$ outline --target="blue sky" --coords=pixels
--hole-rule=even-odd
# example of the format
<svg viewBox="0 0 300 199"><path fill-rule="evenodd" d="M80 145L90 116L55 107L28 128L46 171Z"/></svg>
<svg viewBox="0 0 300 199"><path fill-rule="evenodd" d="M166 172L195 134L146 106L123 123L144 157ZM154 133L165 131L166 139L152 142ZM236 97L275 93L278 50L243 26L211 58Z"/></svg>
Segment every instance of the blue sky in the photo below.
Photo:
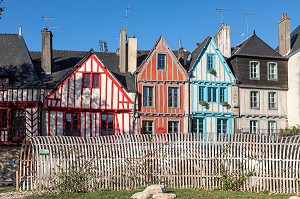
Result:
<svg viewBox="0 0 300 199"><path fill-rule="evenodd" d="M126 20L124 16L128 5L132 10L128 11L127 30L128 36L136 36L138 39L138 49L144 50L151 49L160 35L163 35L171 49L175 50L179 48L179 39L181 39L184 47L188 50L193 51L197 42L201 42L209 35L214 36L220 27L220 12L216 12L216 8L222 8L230 11L223 12L223 22L231 26L231 33L232 45L236 45L245 39L247 35L246 26L246 17L241 13L251 14L255 14L248 17L248 36L252 34L255 28L256 34L272 47L276 47L278 42L278 23L282 13L287 13L291 20L291 31L297 27L300 23L299 0L250 0L246 1L238 0L183 0L110 0L5 0L2 4L6 9L0 21L0 33L18 33L19 24L23 26L23 35L30 51L41 51L41 29L48 24L41 17L56 17L60 19L51 20L51 26L59 27L51 29L53 33L53 48L59 50L80 50L87 51L92 48L96 51L99 51L98 40L103 40L107 42L109 51L114 52L119 44L119 29L126 26Z"/></svg>

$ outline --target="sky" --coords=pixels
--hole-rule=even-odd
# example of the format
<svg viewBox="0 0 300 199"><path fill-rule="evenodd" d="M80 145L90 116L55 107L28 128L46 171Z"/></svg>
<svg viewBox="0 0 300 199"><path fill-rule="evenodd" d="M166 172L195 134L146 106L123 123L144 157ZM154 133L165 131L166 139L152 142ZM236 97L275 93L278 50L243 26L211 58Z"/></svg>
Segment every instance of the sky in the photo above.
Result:
<svg viewBox="0 0 300 199"><path fill-rule="evenodd" d="M231 27L231 45L235 46L253 34L254 29L258 36L273 48L278 47L278 23L282 13L286 13L291 19L291 32L300 24L300 0L180 0L66 0L5 0L0 5L6 8L0 20L0 34L10 33L17 34L21 25L24 39L30 51L41 51L41 30L49 25L53 35L53 50L69 50L88 51L93 47L94 51L99 51L98 40L107 42L109 52L115 52L119 45L119 33L121 28L127 28L127 35L138 37L138 50L150 50L161 34L172 50L178 50L180 38L184 48L192 52L195 48L197 43L201 42L208 36L214 36L221 26L221 21ZM52 18L49 23L42 18Z"/></svg>

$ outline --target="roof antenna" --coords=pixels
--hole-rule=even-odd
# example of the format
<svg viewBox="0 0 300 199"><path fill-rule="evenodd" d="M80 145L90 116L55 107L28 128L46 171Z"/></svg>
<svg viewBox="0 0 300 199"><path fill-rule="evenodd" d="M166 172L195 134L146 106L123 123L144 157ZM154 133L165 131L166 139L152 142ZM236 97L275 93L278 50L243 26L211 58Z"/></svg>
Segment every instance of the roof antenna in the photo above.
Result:
<svg viewBox="0 0 300 199"><path fill-rule="evenodd" d="M56 17L46 17L42 16L42 20L46 22L48 24L43 28L48 30L50 28L59 28L56 26L50 26L50 22L53 20L57 20L60 18Z"/></svg>
<svg viewBox="0 0 300 199"><path fill-rule="evenodd" d="M100 52L108 52L107 42L102 40L99 40L98 42L99 44Z"/></svg>
<svg viewBox="0 0 300 199"><path fill-rule="evenodd" d="M179 39L179 47L180 49L183 48L182 41L183 40Z"/></svg>
<svg viewBox="0 0 300 199"><path fill-rule="evenodd" d="M228 10L220 8L216 8L216 11L220 13L220 24L223 24L223 12L227 12L231 10Z"/></svg>
<svg viewBox="0 0 300 199"><path fill-rule="evenodd" d="M249 16L253 16L256 14L246 13L242 13L243 17L244 15L246 19L246 33L248 39L248 18Z"/></svg>
<svg viewBox="0 0 300 199"><path fill-rule="evenodd" d="M19 28L19 34L17 35L22 36L22 25L20 25Z"/></svg>
<svg viewBox="0 0 300 199"><path fill-rule="evenodd" d="M126 9L125 16L124 17L126 20L126 26L125 27L127 31L128 19L129 15L128 17L129 11L140 11L142 10L137 10L130 7L130 4Z"/></svg>

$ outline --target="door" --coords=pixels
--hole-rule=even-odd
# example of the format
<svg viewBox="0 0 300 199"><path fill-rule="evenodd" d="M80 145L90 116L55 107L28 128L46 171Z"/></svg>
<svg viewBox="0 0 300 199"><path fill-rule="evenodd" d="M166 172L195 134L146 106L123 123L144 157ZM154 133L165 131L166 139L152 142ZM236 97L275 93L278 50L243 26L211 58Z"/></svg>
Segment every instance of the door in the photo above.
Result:
<svg viewBox="0 0 300 199"><path fill-rule="evenodd" d="M11 112L11 129L10 136L13 141L21 141L25 138L26 134L25 119L25 113L24 109L13 109Z"/></svg>

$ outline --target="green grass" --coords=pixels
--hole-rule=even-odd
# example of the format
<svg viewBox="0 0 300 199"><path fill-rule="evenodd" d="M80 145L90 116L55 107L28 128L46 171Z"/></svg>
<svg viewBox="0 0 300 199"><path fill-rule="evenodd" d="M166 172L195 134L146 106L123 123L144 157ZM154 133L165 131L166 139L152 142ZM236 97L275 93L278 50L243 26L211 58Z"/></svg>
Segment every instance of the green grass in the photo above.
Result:
<svg viewBox="0 0 300 199"><path fill-rule="evenodd" d="M15 191L17 189L13 188L0 188L0 193L9 192Z"/></svg>
<svg viewBox="0 0 300 199"><path fill-rule="evenodd" d="M239 192L235 192L218 190L214 190L208 191L204 190L184 189L168 189L167 192L170 193L174 193L177 195L176 199L182 198L186 199L209 198L213 199L216 198L221 199L219 198L229 199L250 198L279 199L287 199L291 196L287 195L283 195L275 194L270 195L266 193ZM65 194L53 195L41 195L43 196L35 195L27 197L27 199L52 198L73 198L94 199L98 198L105 199L115 198L120 199L125 199L129 198L135 193L142 190L135 190L133 191L102 191L90 193Z"/></svg>

